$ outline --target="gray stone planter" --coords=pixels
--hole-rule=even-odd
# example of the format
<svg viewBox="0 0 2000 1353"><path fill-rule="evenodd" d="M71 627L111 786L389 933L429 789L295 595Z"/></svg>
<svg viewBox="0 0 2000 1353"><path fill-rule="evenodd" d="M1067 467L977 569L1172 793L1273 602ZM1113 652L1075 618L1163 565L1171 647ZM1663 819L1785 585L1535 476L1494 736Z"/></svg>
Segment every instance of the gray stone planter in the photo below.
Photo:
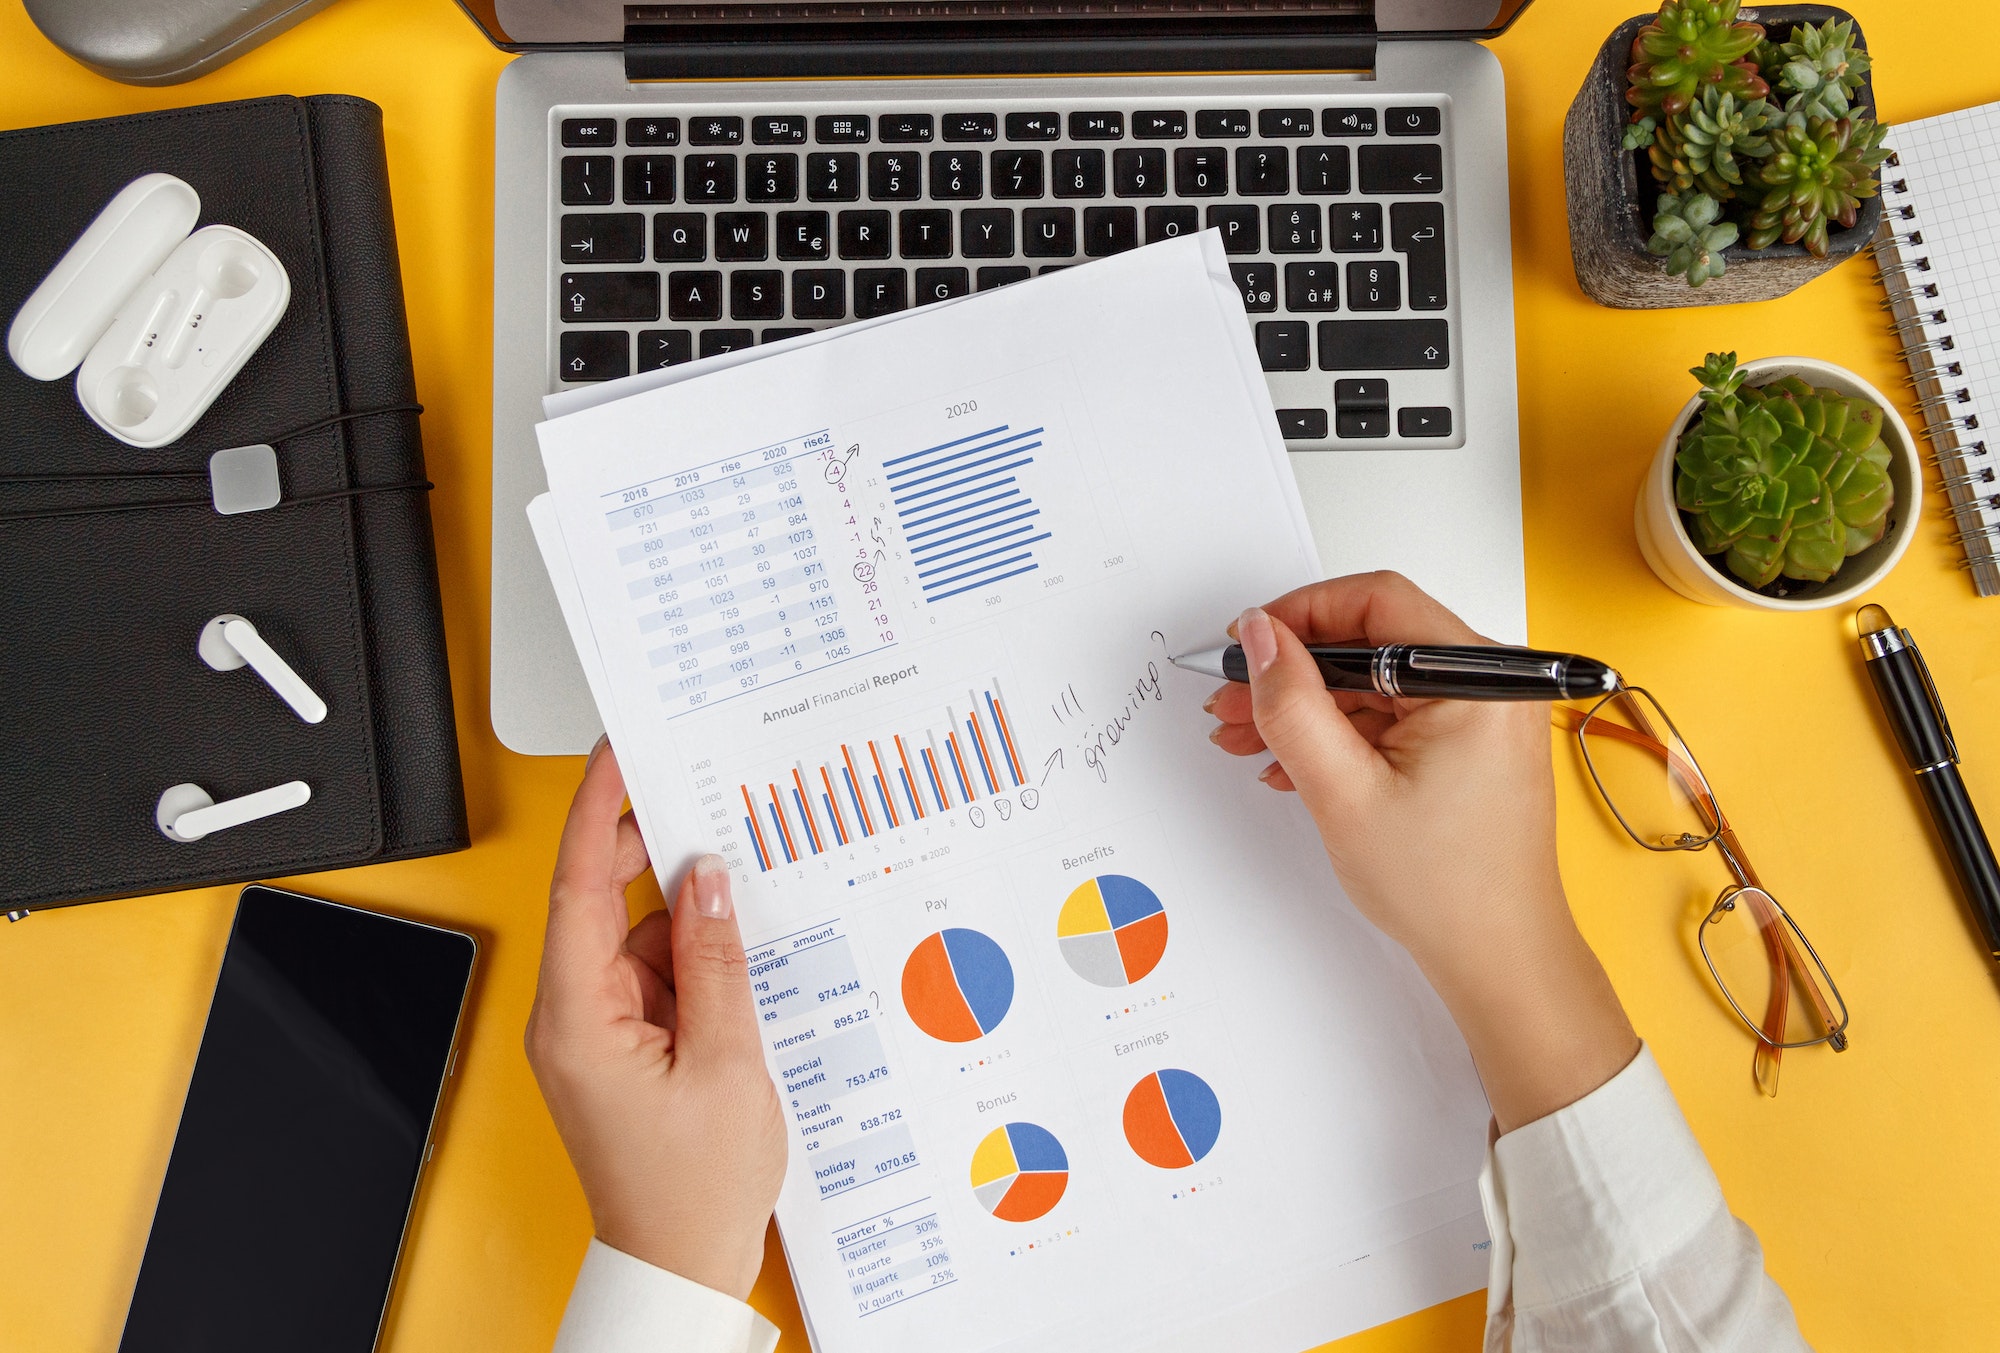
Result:
<svg viewBox="0 0 2000 1353"><path fill-rule="evenodd" d="M1831 231L1828 257L1815 259L1802 245L1781 243L1755 252L1738 244L1725 249L1727 272L1697 289L1664 272L1664 260L1647 253L1656 189L1644 151L1626 151L1620 142L1632 109L1625 99L1631 46L1639 29L1655 17L1649 14L1628 19L1606 38L1565 120L1564 163L1574 270L1584 291L1602 305L1618 308L1672 308L1760 301L1782 296L1864 249L1875 233L1881 208L1879 196L1863 200L1855 226ZM1762 23L1780 41L1798 24L1851 19L1846 11L1824 4L1745 6L1740 17ZM1854 102L1874 115L1872 83L1865 81ZM1856 24L1857 45L1865 49L1865 37Z"/></svg>

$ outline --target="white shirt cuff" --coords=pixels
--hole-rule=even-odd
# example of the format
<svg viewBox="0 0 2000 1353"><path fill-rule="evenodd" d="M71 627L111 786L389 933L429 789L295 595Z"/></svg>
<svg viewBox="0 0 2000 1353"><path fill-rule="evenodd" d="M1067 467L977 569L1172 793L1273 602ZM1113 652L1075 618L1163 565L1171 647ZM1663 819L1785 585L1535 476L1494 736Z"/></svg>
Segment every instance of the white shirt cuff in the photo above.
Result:
<svg viewBox="0 0 2000 1353"><path fill-rule="evenodd" d="M1563 1109L1502 1136L1490 1145L1480 1185L1493 1241L1489 1311L1503 1311L1510 1295L1516 1311L1564 1301L1606 1286L1663 1260L1727 1207L1719 1185L1648 1048L1642 1047L1630 1064L1603 1086Z"/></svg>
<svg viewBox="0 0 2000 1353"><path fill-rule="evenodd" d="M580 1269L554 1347L554 1353L772 1353L780 1331L745 1303L636 1258L593 1238Z"/></svg>

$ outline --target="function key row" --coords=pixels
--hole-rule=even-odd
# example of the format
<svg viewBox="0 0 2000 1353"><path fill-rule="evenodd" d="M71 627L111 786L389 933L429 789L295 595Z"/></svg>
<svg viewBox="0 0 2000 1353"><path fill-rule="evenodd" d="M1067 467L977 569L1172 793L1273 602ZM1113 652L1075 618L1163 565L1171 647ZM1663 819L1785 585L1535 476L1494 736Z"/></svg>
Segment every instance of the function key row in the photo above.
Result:
<svg viewBox="0 0 2000 1353"><path fill-rule="evenodd" d="M1243 139L1255 134L1268 140L1325 137L1374 137L1380 129L1390 137L1437 137L1441 131L1441 110L1432 106L1376 107L1306 108L1248 109L1207 109L1194 112L1194 132L1198 139ZM812 140L820 144L858 144L876 140L888 144L995 142L1000 131L998 114L968 112L943 114L819 115L811 119ZM806 144L808 137L808 117L793 115L707 115L687 121L686 140L691 146L741 146ZM1059 140L1066 125L1071 141L1120 140L1127 136L1128 120L1124 111L1073 111L1066 118L1054 111L1005 114L1005 134L1008 141ZM559 137L565 148L613 147L619 145L619 121L610 117L562 118ZM681 145L683 123L679 116L632 117L624 120L624 144L635 148ZM1189 117L1183 110L1141 110L1130 114L1130 136L1140 140L1182 140L1188 137Z"/></svg>
<svg viewBox="0 0 2000 1353"><path fill-rule="evenodd" d="M927 167L930 197L937 200L1064 198L1222 197L1232 191L1241 196L1338 195L1351 191L1353 161L1346 145L1250 145L1234 147L1159 147L1104 149L871 151L863 152L814 152L801 156L796 152L626 155L573 155L561 157L560 198L565 206L609 206L620 200L633 205L670 204L682 193L688 203L780 202L842 202L859 200L864 187L871 201L910 201L924 197ZM1358 150L1359 192L1371 195L1426 196L1442 191L1443 159L1438 143L1364 145Z"/></svg>

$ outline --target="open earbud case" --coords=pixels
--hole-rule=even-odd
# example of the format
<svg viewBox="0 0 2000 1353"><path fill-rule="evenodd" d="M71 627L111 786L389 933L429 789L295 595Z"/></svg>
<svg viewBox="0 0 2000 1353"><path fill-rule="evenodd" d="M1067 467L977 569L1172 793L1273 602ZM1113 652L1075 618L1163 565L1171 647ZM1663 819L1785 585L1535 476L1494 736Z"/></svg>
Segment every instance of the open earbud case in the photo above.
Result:
<svg viewBox="0 0 2000 1353"><path fill-rule="evenodd" d="M56 380L76 369L77 398L88 415L109 435L138 448L158 448L179 439L201 416L273 329L290 303L290 279L276 256L256 238L225 224L193 229L201 210L195 189L172 175L151 172L126 185L93 221L18 312L8 332L8 351L17 366L36 380Z"/></svg>

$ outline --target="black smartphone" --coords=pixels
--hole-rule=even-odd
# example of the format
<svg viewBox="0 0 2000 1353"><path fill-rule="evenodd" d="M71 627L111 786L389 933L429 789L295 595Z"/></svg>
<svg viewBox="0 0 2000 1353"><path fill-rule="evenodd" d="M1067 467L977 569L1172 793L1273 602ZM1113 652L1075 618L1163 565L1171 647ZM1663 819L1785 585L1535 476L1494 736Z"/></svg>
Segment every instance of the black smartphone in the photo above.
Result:
<svg viewBox="0 0 2000 1353"><path fill-rule="evenodd" d="M240 899L121 1340L120 1353L270 1353L367 1353L377 1341L464 1008L477 945L469 935L263 886L250 886Z"/></svg>

